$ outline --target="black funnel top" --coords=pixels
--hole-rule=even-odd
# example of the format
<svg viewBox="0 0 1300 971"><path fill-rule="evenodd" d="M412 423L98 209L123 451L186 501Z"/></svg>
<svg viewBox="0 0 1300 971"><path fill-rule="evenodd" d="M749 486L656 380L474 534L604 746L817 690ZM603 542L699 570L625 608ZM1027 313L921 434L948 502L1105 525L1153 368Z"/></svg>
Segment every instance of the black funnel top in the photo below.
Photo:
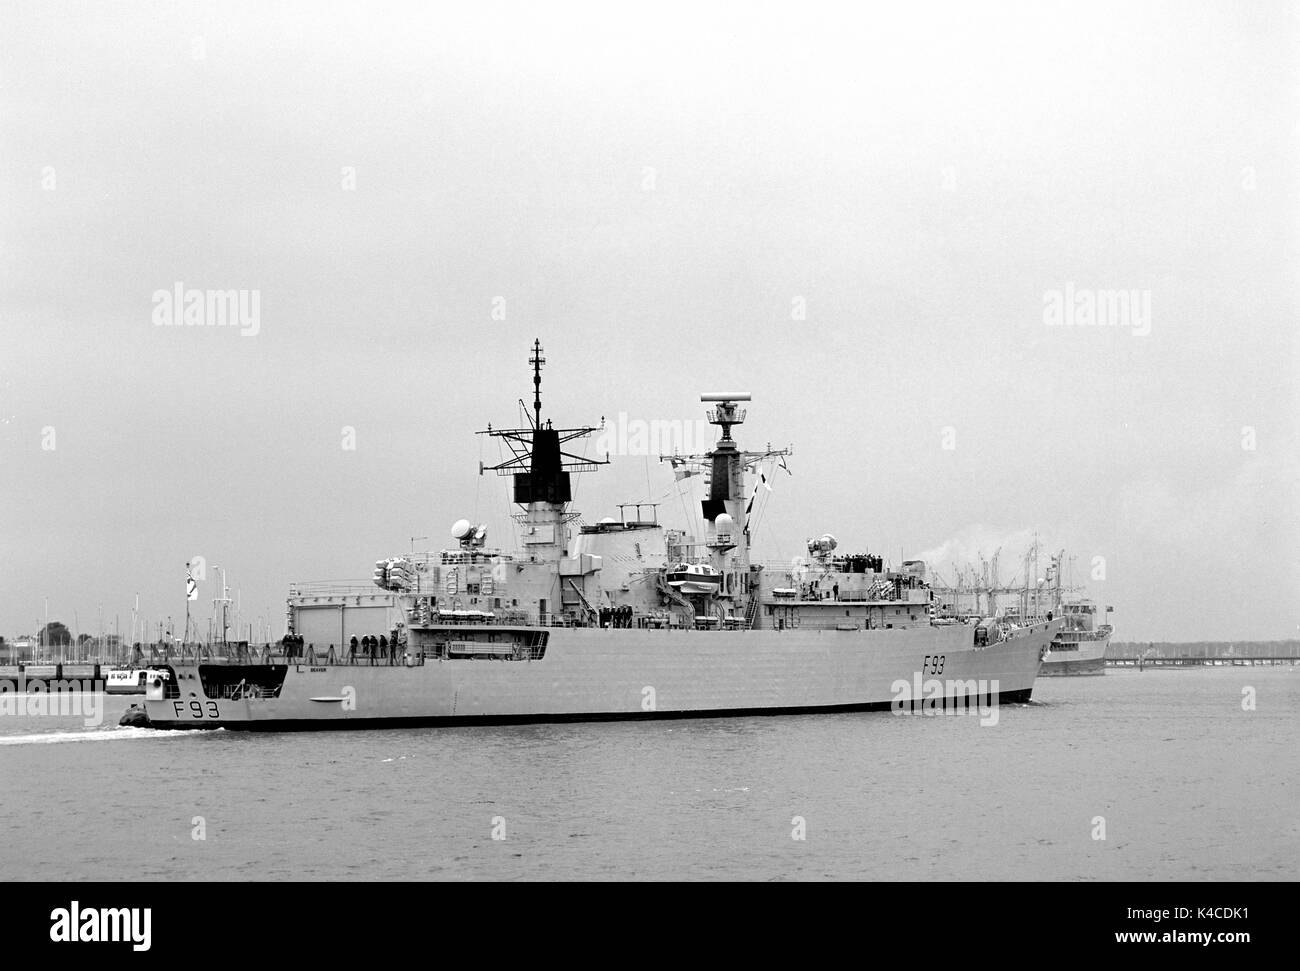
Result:
<svg viewBox="0 0 1300 971"><path fill-rule="evenodd" d="M558 430L548 427L539 427L532 431L531 459L530 472L514 474L514 502L521 504L536 502L566 503L572 500L570 473L564 470Z"/></svg>

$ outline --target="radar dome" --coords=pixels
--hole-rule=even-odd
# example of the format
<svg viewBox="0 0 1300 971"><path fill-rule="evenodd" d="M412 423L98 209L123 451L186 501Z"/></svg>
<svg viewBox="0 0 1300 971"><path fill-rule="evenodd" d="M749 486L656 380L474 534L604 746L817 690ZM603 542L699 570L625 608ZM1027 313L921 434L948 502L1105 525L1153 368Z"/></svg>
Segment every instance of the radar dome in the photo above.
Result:
<svg viewBox="0 0 1300 971"><path fill-rule="evenodd" d="M599 522L600 525L611 525L616 523L618 521L616 519L610 516L607 516L600 519Z"/></svg>
<svg viewBox="0 0 1300 971"><path fill-rule="evenodd" d="M451 535L453 539L460 540L469 536L473 528L470 522L465 519L460 519L455 522L451 529Z"/></svg>
<svg viewBox="0 0 1300 971"><path fill-rule="evenodd" d="M837 546L837 541L831 534L827 533L816 539L809 540L807 544L810 553L817 554L824 554L833 551Z"/></svg>
<svg viewBox="0 0 1300 971"><path fill-rule="evenodd" d="M720 513L715 520L716 529L720 532L729 531L734 524L734 519L728 513Z"/></svg>

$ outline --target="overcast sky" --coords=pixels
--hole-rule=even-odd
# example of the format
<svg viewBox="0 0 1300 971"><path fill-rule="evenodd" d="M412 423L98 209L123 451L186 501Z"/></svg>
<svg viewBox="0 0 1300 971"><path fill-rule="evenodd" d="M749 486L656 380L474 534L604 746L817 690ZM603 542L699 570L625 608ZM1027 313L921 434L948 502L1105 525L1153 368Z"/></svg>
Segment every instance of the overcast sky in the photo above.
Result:
<svg viewBox="0 0 1300 971"><path fill-rule="evenodd" d="M756 5L610 5L65 3L42 0L0 6L0 634L31 633L48 614L82 631L128 627L136 593L145 618L184 616L184 562L195 555L227 568L244 620L281 632L290 581L367 577L376 557L442 544L456 518L488 521L491 542L512 546L504 480L476 475L498 452L474 431L517 421L534 336L545 345L544 410L557 424L698 419L700 391L743 388L755 396L738 437L747 447L794 444L756 533L760 557L787 560L827 530L847 549L944 560L1002 548L1002 580L1012 580L1031 532L1072 554L1093 598L1115 607L1116 640L1272 639L1298 636L1300 577L1297 200L1300 32L1293 3ZM582 477L576 506L591 521L648 496L674 526L686 510L666 466L642 456L614 456L612 468ZM187 288L257 292L256 327L160 325L158 291ZM1133 313L1104 325L1081 323L1094 294L1134 291ZM216 588L210 570L197 607L205 623Z"/></svg>

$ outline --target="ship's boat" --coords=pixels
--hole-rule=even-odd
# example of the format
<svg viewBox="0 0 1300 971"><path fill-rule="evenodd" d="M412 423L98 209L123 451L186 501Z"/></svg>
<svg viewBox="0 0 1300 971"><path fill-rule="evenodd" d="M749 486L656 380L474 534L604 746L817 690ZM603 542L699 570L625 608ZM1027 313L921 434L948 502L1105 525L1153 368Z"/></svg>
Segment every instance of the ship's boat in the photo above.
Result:
<svg viewBox="0 0 1300 971"><path fill-rule="evenodd" d="M706 595L716 593L722 582L722 575L717 569L707 564L695 564L681 563L667 574L667 582L669 586L686 595L702 594Z"/></svg>

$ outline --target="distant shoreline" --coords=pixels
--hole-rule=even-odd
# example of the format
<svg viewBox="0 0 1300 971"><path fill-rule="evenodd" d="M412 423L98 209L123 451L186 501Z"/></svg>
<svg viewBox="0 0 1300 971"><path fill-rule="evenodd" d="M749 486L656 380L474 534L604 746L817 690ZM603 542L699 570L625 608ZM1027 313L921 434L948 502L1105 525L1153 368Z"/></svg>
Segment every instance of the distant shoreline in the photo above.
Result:
<svg viewBox="0 0 1300 971"><path fill-rule="evenodd" d="M1277 640L1271 641L1160 642L1154 641L1122 642L1112 641L1106 652L1106 658L1136 658L1140 656L1159 658L1300 658L1300 640Z"/></svg>

